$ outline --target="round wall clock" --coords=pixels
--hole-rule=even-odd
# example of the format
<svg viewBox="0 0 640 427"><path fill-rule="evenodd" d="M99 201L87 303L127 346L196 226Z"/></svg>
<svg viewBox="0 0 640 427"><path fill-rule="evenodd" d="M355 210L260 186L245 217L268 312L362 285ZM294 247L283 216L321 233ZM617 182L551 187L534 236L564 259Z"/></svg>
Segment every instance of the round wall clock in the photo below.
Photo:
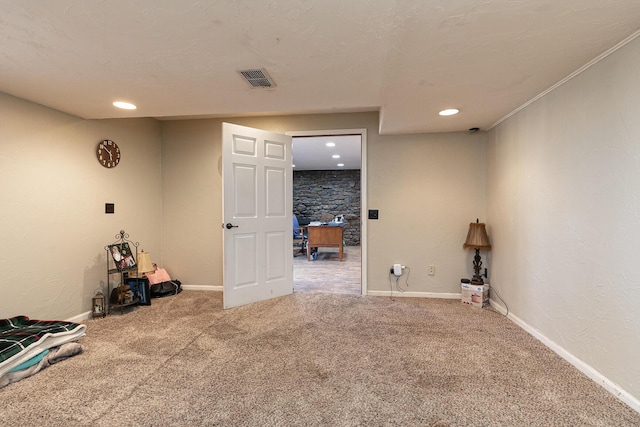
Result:
<svg viewBox="0 0 640 427"><path fill-rule="evenodd" d="M110 140L102 140L98 145L96 153L97 158L101 165L107 168L112 168L117 166L121 158L120 150L116 143Z"/></svg>

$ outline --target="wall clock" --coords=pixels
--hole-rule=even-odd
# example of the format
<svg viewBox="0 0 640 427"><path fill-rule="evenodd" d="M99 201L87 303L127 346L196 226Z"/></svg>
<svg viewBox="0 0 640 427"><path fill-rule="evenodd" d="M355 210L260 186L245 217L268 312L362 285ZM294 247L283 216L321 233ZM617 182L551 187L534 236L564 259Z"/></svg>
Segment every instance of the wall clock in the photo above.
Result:
<svg viewBox="0 0 640 427"><path fill-rule="evenodd" d="M112 168L118 165L121 158L121 154L118 145L114 142L110 140L102 140L98 145L96 153L97 158L101 165L107 168Z"/></svg>

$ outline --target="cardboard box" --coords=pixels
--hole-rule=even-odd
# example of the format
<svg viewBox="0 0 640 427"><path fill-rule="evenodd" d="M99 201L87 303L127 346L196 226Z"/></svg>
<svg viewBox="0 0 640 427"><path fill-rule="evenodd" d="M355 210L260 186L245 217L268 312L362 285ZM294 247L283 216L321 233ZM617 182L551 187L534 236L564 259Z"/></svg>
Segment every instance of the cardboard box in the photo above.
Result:
<svg viewBox="0 0 640 427"><path fill-rule="evenodd" d="M461 283L461 293L462 297L461 299L462 303L469 304L476 307L483 307L489 305L489 290L490 286L487 282L483 285L476 285L468 283Z"/></svg>

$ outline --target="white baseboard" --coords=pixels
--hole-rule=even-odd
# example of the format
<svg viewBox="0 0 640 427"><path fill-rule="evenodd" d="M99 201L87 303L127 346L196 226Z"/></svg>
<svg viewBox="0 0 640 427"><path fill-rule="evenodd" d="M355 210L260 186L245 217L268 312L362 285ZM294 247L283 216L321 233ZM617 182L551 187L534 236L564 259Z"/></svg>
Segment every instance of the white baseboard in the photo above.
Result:
<svg viewBox="0 0 640 427"><path fill-rule="evenodd" d="M92 317L92 311L88 311L83 313L82 313L66 320L70 322L79 323Z"/></svg>
<svg viewBox="0 0 640 427"><path fill-rule="evenodd" d="M521 319L510 312L507 317L561 357L587 376L634 410L640 413L640 401L625 390L620 386L607 378L591 366L572 354L536 329L531 326ZM508 312L502 305L491 299L490 302L491 306L504 315Z"/></svg>
<svg viewBox="0 0 640 427"><path fill-rule="evenodd" d="M182 289L187 290L191 290L212 291L217 291L222 292L223 290L223 286L207 285L186 285L182 284Z"/></svg>
<svg viewBox="0 0 640 427"><path fill-rule="evenodd" d="M403 292L397 291L382 291L368 290L367 295L370 296L404 297L427 298L450 299L461 299L461 293L444 293L422 292L413 292L407 291Z"/></svg>
<svg viewBox="0 0 640 427"><path fill-rule="evenodd" d="M404 292L394 291L393 293L390 291L373 291L369 290L366 295L373 296L393 296L429 298L454 299L461 299L461 293L443 293L421 292ZM223 286L207 285L184 285L183 283L182 288L186 290L197 290L216 291L223 292Z"/></svg>
<svg viewBox="0 0 640 427"><path fill-rule="evenodd" d="M507 312L506 308L501 305L494 300L490 298L490 306L495 309L503 315L506 315L507 313Z"/></svg>
<svg viewBox="0 0 640 427"><path fill-rule="evenodd" d="M182 288L186 290L190 290L213 291L218 291L223 292L223 286L203 285L182 285ZM85 320L92 318L92 312L90 311L85 312L67 319L65 320L70 322L79 323Z"/></svg>

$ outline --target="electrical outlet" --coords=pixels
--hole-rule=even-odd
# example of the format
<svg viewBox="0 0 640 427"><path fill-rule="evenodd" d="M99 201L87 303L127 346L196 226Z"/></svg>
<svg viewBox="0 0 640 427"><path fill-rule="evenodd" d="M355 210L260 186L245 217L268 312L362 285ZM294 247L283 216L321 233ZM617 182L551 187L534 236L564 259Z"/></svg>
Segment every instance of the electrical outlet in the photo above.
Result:
<svg viewBox="0 0 640 427"><path fill-rule="evenodd" d="M428 275L432 275L431 276L435 275L435 266L431 265L429 266L428 267Z"/></svg>

